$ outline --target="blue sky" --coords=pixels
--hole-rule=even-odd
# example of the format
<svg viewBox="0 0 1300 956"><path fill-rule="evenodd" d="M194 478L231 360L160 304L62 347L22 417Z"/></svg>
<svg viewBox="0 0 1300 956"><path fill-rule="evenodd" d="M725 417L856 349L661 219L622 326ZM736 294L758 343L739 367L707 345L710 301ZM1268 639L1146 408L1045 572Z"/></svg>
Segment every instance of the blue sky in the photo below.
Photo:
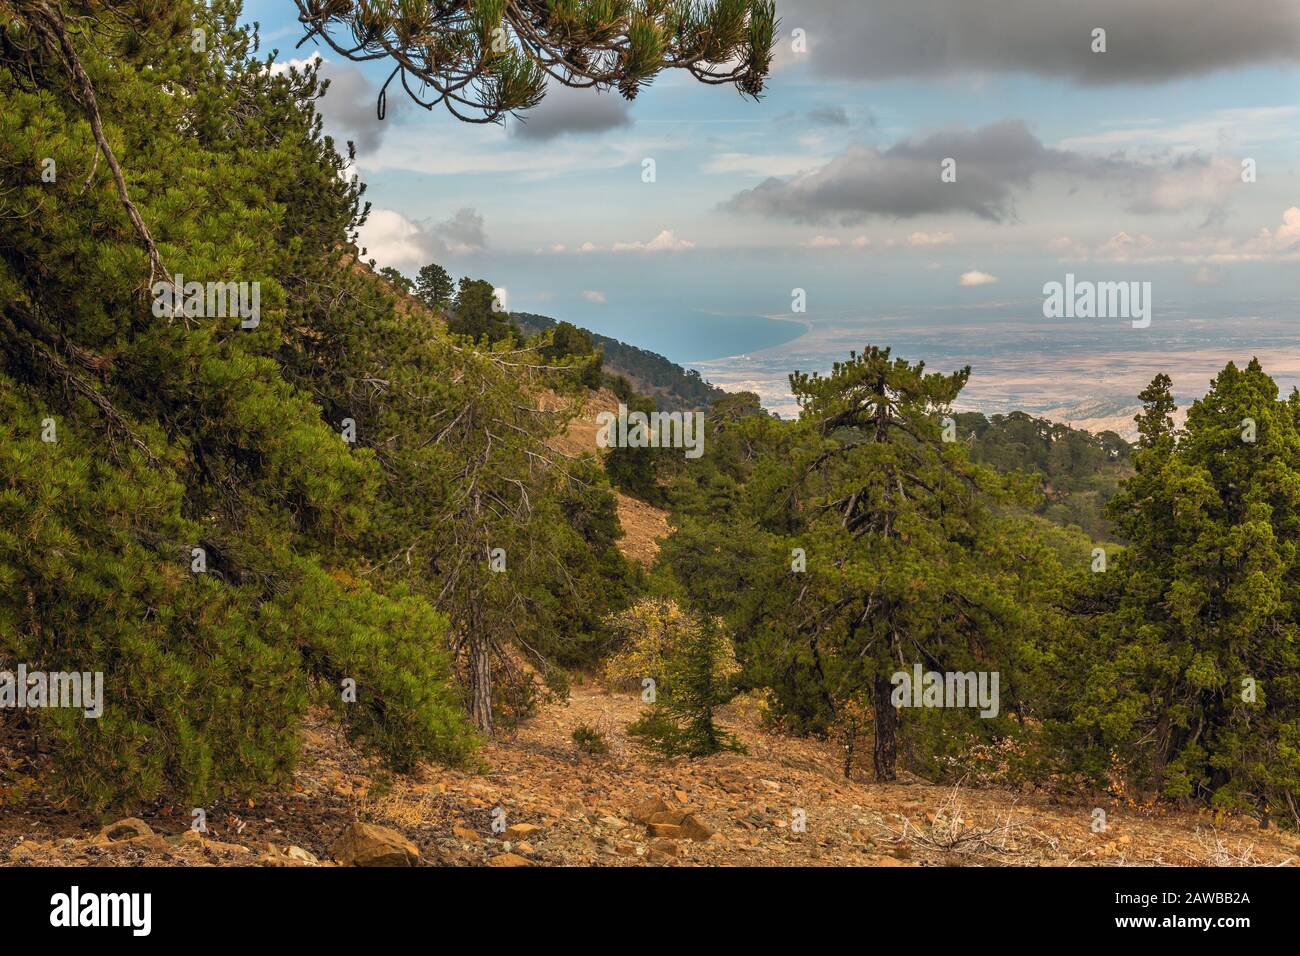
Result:
<svg viewBox="0 0 1300 956"><path fill-rule="evenodd" d="M1192 0L911 0L905 3L776 0L782 22L773 72L761 101L665 72L630 105L613 95L553 89L525 128L464 125L439 108L427 113L390 94L388 119L376 122L373 100L384 71L357 68L322 48L333 87L322 103L328 131L359 143L358 169L376 211L362 236L371 257L411 274L427 260L505 287L510 308L554 315L663 351L679 360L728 354L707 332L709 316L783 316L791 312L793 289L805 289L812 324L872 310L972 307L1041 301L1041 286L1070 272L1096 279L1152 281L1162 302L1183 310L1245 303L1295 309L1300 271L1300 5L1293 0L1245 0L1229 5ZM279 48L281 62L308 55L290 0L249 2L244 18L261 22L263 49ZM753 342L726 324L739 352L764 343L766 324L755 318ZM957 162L957 184L939 182L938 162L949 155ZM1091 51L1093 27L1106 28L1107 52ZM1240 181L1245 159L1255 161L1255 182ZM655 182L641 181L645 159L655 161Z"/></svg>

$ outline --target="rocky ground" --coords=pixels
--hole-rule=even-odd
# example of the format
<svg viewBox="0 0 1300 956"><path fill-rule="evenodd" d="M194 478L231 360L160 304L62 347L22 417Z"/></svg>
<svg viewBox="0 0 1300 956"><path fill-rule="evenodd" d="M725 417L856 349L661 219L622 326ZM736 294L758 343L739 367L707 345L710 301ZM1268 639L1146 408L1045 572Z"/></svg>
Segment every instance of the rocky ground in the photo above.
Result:
<svg viewBox="0 0 1300 956"><path fill-rule="evenodd" d="M1300 858L1300 840L1274 829L1261 830L1251 821L1047 795L936 786L916 779L889 785L843 779L833 745L763 734L745 707L728 708L722 722L743 741L749 753L664 762L650 758L628 741L622 729L641 709L638 697L577 685L568 703L548 703L528 724L484 748L481 773L428 768L411 778L390 778L315 719L304 728L306 752L290 793L207 809L206 834L192 831L190 808L156 807L130 820L106 821L53 808L37 793L0 793L0 865L259 865L304 866L346 863L494 866L1051 865L1294 865ZM571 736L580 724L600 730L611 748L602 756L583 754ZM1093 833L1093 809L1106 809L1106 831ZM23 756L0 748L0 758L11 766Z"/></svg>

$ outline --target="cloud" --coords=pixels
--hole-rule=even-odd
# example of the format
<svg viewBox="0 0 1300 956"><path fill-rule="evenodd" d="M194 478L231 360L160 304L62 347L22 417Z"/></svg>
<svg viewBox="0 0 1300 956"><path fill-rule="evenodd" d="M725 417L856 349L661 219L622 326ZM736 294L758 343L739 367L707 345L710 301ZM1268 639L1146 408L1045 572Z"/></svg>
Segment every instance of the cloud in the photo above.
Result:
<svg viewBox="0 0 1300 956"><path fill-rule="evenodd" d="M850 122L847 110L842 106L817 108L809 111L807 115L809 120L817 125L832 126L848 126Z"/></svg>
<svg viewBox="0 0 1300 956"><path fill-rule="evenodd" d="M596 304L602 305L607 303L607 298L604 292L592 290L587 290L582 293L583 298L587 301Z"/></svg>
<svg viewBox="0 0 1300 956"><path fill-rule="evenodd" d="M776 177L793 175L815 167L826 160L803 154L770 154L762 155L733 152L715 154L705 164L703 168L705 173L736 175Z"/></svg>
<svg viewBox="0 0 1300 956"><path fill-rule="evenodd" d="M1141 233L1135 235L1122 231L1093 246L1068 237L1061 237L1048 243L1048 248L1062 260L1088 260L1149 264L1178 262L1195 265L1229 264L1243 262L1300 262L1300 207L1291 207L1282 212L1282 222L1274 229L1262 228L1254 235L1243 239L1224 236L1206 236L1160 241ZM1220 273L1213 270L1197 270L1191 279L1198 284L1219 284L1210 280Z"/></svg>
<svg viewBox="0 0 1300 956"><path fill-rule="evenodd" d="M930 247L951 244L955 238L952 232L942 232L930 233L918 231L910 234L906 241L907 245L914 247Z"/></svg>
<svg viewBox="0 0 1300 956"><path fill-rule="evenodd" d="M368 155L377 150L393 119L410 107L410 101L399 87L395 95L387 96L386 120L378 120L377 107L379 88L354 64L323 59L317 52L304 59L292 59L271 64L272 75L284 75L291 67L300 71L319 63L319 76L328 82L328 87L323 97L317 101L317 106L324 119L326 131L337 139L352 141L356 146L358 155Z"/></svg>
<svg viewBox="0 0 1300 956"><path fill-rule="evenodd" d="M872 217L907 218L930 214L964 213L995 223L1015 218L1015 195L1028 189L1035 179L1048 176L1112 185L1128 197L1130 211L1149 214L1204 208L1217 220L1239 170L1231 161L1193 154L1146 162L1118 155L1098 156L1045 146L1021 120L1005 120L974 129L950 128L919 138L904 139L887 148L854 144L821 166L804 169L786 178L772 176L721 205L723 209L810 224L836 223L849 227ZM955 181L941 181L941 165L951 159L955 165Z"/></svg>
<svg viewBox="0 0 1300 956"><path fill-rule="evenodd" d="M413 221L393 210L373 209L360 232L360 240L368 256L374 258L380 265L398 268L414 268L455 255L479 251L486 247L482 216L472 209L462 208L444 222Z"/></svg>
<svg viewBox="0 0 1300 956"><path fill-rule="evenodd" d="M793 28L807 30L808 53L800 58L816 73L825 77L880 80L904 77L946 77L970 73L1013 72L1065 78L1081 84L1151 83L1227 69L1300 61L1300 5L1293 0L1255 0L1238 6L1213 0L986 0L909 0L905 4L892 0L783 0L781 11L786 48ZM1106 53L1092 52L1092 31L1099 26L1106 29Z"/></svg>
<svg viewBox="0 0 1300 956"><path fill-rule="evenodd" d="M447 220L432 227L433 233L448 244L451 252L465 252L481 250L486 247L483 216L470 207L463 207Z"/></svg>
<svg viewBox="0 0 1300 956"><path fill-rule="evenodd" d="M612 247L613 252L646 252L683 251L695 248L695 243L690 241L677 239L672 230L663 230L653 239L648 242L637 241L629 242L615 242Z"/></svg>
<svg viewBox="0 0 1300 956"><path fill-rule="evenodd" d="M1224 284L1227 278L1227 273L1221 268L1206 265L1199 267L1189 276L1189 280L1192 284L1200 286L1218 286Z"/></svg>
<svg viewBox="0 0 1300 956"><path fill-rule="evenodd" d="M598 134L609 130L632 125L629 101L614 93L602 93L587 89L575 89L553 81L539 105L519 118L510 122L510 135L518 139L544 141L571 134Z"/></svg>
<svg viewBox="0 0 1300 956"><path fill-rule="evenodd" d="M959 279L959 284L964 287L975 287L998 283L998 278L988 273L977 270L971 270L961 275Z"/></svg>
<svg viewBox="0 0 1300 956"><path fill-rule="evenodd" d="M973 130L960 129L937 132L921 140L905 139L887 149L855 144L822 166L800 172L787 180L772 177L732 198L723 208L810 223L837 221L842 225L854 225L873 215L901 218L937 213L965 212L987 220L1002 221L1013 213L1012 186L1026 186L1034 175L1051 169L1087 171L1089 163L1072 154L1049 149L1031 134L1022 120L1008 120ZM940 182L940 163L949 158L956 159L956 181Z"/></svg>

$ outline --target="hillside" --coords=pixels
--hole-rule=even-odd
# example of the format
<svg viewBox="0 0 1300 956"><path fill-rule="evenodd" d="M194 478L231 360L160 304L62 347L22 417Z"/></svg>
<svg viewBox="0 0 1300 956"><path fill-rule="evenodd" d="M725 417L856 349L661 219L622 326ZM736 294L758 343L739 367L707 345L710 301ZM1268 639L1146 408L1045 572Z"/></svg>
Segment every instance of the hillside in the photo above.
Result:
<svg viewBox="0 0 1300 956"><path fill-rule="evenodd" d="M659 549L659 541L670 532L667 512L619 491L615 491L619 523L625 535L616 542L619 550L629 559L647 567L652 564ZM616 412L620 400L608 388L587 392L580 412L568 423L565 433L551 442L552 446L567 455L576 456L593 452L602 454L596 443L597 422L595 417L602 411ZM554 393L546 392L539 399L539 407L554 408L563 403Z"/></svg>
<svg viewBox="0 0 1300 956"><path fill-rule="evenodd" d="M604 355L604 371L625 377L637 392L654 398L660 408L668 411L697 409L705 407L724 394L723 390L703 380L694 369L685 369L661 355L585 329ZM510 317L527 335L534 335L556 326L557 320L545 316L514 311Z"/></svg>
<svg viewBox="0 0 1300 956"><path fill-rule="evenodd" d="M744 700L721 711L722 725L740 736L749 753L664 762L648 759L622 732L642 707L639 698L588 684L574 687L568 704L549 703L514 735L499 737L484 748L481 775L426 765L410 778L391 778L316 714L304 726L305 757L288 792L217 804L208 813L206 834L189 832L189 811L175 806L155 806L116 826L86 814L56 810L35 792L15 807L12 793L0 794L11 805L0 820L0 866L100 865L271 866L331 865L336 838L355 821L379 824L410 840L425 866L697 866L740 865L964 866L1279 865L1300 857L1300 838L1239 818L1139 807L1104 797L1071 800L1044 793L936 786L912 775L893 785L842 779L839 750L828 743L765 734ZM599 729L610 741L610 754L596 758L580 753L570 737L579 724ZM0 746L0 762L31 763L30 753L11 742ZM1096 806L1107 810L1108 830L1094 834L1091 823ZM505 811L506 833L493 833L493 810ZM806 831L791 826L802 809Z"/></svg>

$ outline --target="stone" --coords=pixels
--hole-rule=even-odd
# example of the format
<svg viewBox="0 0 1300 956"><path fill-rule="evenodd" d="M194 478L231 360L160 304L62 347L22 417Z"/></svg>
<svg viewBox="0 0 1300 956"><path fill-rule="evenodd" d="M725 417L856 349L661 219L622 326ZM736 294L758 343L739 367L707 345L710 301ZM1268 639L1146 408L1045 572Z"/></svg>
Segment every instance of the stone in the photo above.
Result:
<svg viewBox="0 0 1300 956"><path fill-rule="evenodd" d="M650 823L647 827L650 836L659 838L670 839L678 839L682 837L682 828L676 824L662 823Z"/></svg>
<svg viewBox="0 0 1300 956"><path fill-rule="evenodd" d="M481 841L481 837L476 831L460 826L452 826L452 834L463 841L472 843Z"/></svg>
<svg viewBox="0 0 1300 956"><path fill-rule="evenodd" d="M655 798L634 806L629 814L633 820L647 825L655 815L669 811L670 807L661 799Z"/></svg>
<svg viewBox="0 0 1300 956"><path fill-rule="evenodd" d="M332 852L335 860L344 866L370 866L393 867L416 866L421 854L416 846L395 830L374 824L355 822L346 828L335 842Z"/></svg>
<svg viewBox="0 0 1300 956"><path fill-rule="evenodd" d="M110 843L150 837L154 836L154 831L143 821L137 818L129 817L108 825L102 828L96 838L96 842L105 842Z"/></svg>
<svg viewBox="0 0 1300 956"><path fill-rule="evenodd" d="M678 810L669 810L654 814L647 823L652 824L663 824L680 825L688 814L686 811Z"/></svg>
<svg viewBox="0 0 1300 956"><path fill-rule="evenodd" d="M491 858L487 861L487 865L491 867L504 867L508 868L527 867L533 866L532 862L524 857L513 853L502 853Z"/></svg>
<svg viewBox="0 0 1300 956"><path fill-rule="evenodd" d="M319 860L315 855L300 847L291 845L284 849L284 854L290 859L297 860L310 865L319 865Z"/></svg>
<svg viewBox="0 0 1300 956"><path fill-rule="evenodd" d="M541 830L543 828L535 824L521 823L512 825L505 831L505 838L509 840L514 840L526 837Z"/></svg>
<svg viewBox="0 0 1300 956"><path fill-rule="evenodd" d="M688 814L683 819L679 827L682 836L688 839L696 841L708 841L713 835L713 831L692 814Z"/></svg>

